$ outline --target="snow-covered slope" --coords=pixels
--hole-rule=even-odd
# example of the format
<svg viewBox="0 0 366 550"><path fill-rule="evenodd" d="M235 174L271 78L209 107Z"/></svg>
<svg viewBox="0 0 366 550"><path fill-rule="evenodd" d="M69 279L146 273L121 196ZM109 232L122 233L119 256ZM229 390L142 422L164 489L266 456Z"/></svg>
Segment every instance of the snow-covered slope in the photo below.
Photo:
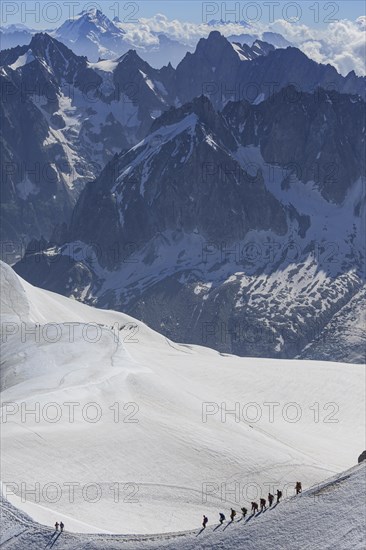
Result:
<svg viewBox="0 0 366 550"><path fill-rule="evenodd" d="M4 493L12 503L43 523L54 523L55 518L64 518L69 530L135 533L168 532L194 528L206 511L213 520L222 508L239 507L279 486L290 497L297 478L307 487L352 465L363 448L364 372L361 365L252 359L224 355L205 348L175 344L126 315L92 308L69 299L33 287L15 275L11 268L1 264L2 348L2 479ZM39 417L24 413L32 408L39 412ZM69 483L75 483L74 498Z"/></svg>
<svg viewBox="0 0 366 550"><path fill-rule="evenodd" d="M8 501L1 499L1 514L2 524L1 539L2 545L12 550L23 548L31 550L42 548L51 548L55 543L60 550L74 549L103 550L121 549L128 550L143 549L192 550L190 549L265 550L269 547L284 550L332 550L336 549L349 550L362 550L366 544L364 527L366 479L365 472L366 464L364 463L323 482L303 492L301 496L289 498L261 514L250 516L245 520L241 519L221 527L215 524L215 517L205 532L198 528L192 531L144 536L135 535L77 534L66 532L57 535L51 528L35 523L28 516L12 506Z"/></svg>

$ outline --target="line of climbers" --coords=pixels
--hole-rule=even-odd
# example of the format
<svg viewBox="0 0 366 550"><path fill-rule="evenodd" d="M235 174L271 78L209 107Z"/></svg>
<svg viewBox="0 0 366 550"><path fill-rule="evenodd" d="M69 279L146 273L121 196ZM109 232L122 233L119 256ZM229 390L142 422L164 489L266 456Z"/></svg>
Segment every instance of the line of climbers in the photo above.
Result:
<svg viewBox="0 0 366 550"><path fill-rule="evenodd" d="M259 506L257 502L251 501L251 510L253 516L259 511ZM260 498L260 513L267 509L266 502L266 498ZM296 482L295 489L297 495L302 492L302 486L301 482ZM282 491L277 489L276 496L276 504L280 503L282 496ZM271 507L273 503L274 499L274 495L268 492L268 499L269 507ZM221 526L226 519L224 514L221 511L219 514L219 522ZM236 516L236 512L232 507L230 513L230 519L232 523ZM203 514L203 520L202 524L204 530L208 523L208 517ZM242 515L242 519L246 517L248 510L244 507L241 508Z"/></svg>

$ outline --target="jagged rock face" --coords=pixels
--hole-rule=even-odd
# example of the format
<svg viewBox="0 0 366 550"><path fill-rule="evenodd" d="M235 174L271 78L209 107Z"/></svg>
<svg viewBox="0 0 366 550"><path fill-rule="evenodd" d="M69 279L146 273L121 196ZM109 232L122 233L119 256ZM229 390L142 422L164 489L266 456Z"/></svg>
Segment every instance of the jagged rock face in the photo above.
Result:
<svg viewBox="0 0 366 550"><path fill-rule="evenodd" d="M244 43L241 47L248 60L252 60L259 56L263 55L267 55L276 48L271 44L260 40L255 40L251 47L245 44Z"/></svg>
<svg viewBox="0 0 366 550"><path fill-rule="evenodd" d="M170 105L169 81L172 77L174 70L171 66L158 70L151 67L138 56L135 51L130 51L121 58L113 74L114 87L117 99L121 102L127 96L127 102L137 104L139 108L138 117L140 122L136 135L138 139L143 138L148 132L154 120L162 114Z"/></svg>
<svg viewBox="0 0 366 550"><path fill-rule="evenodd" d="M339 75L334 67L327 65L321 65L309 59L297 48L289 47L285 49L274 49L262 42L258 41L254 43L249 54L247 46L230 45L226 39L215 30L205 39L201 39L197 46L196 51L192 54L188 53L178 66L176 72L176 85L177 95L182 103L192 99L192 91L195 96L205 93L216 106L222 107L229 101L247 100L251 102L258 102L272 96L283 88L291 84L295 85L298 90L312 92L318 87L337 91L341 93L353 93L365 98L366 84L366 77L357 77L353 71L346 77Z"/></svg>
<svg viewBox="0 0 366 550"><path fill-rule="evenodd" d="M24 238L25 244L32 238L44 235L50 238L55 223L69 222L73 206L81 190L87 181L93 180L114 154L128 148L145 135L152 122L167 106L165 89L161 79L168 78L172 68L165 68L162 72L152 69L133 52L110 64L90 64L86 58L74 55L69 49L46 34L36 34L29 45L1 52L0 57L1 68L0 79L1 93L2 185L3 241L13 241L15 248L19 240ZM153 90L156 81L161 88Z"/></svg>
<svg viewBox="0 0 366 550"><path fill-rule="evenodd" d="M365 460L366 460L366 451L363 451L359 457L358 458L358 463L360 463Z"/></svg>
<svg viewBox="0 0 366 550"><path fill-rule="evenodd" d="M39 237L43 234L50 235L56 220L60 221L68 221L74 204L74 200L68 188L59 176L55 162L55 154L59 155L60 165L62 161L62 149L42 147L49 133L49 125L32 101L22 94L19 82L15 76L6 73L1 76L1 91L6 90L6 96L0 107L1 124L0 133L2 145L1 162L1 208L3 252L5 259L12 260L13 254L21 255L23 245L27 243L29 237Z"/></svg>
<svg viewBox="0 0 366 550"><path fill-rule="evenodd" d="M241 163L237 153L240 147L257 147L268 165L278 165L289 172L280 181L283 188L289 185L289 178L295 175L305 184L312 180L326 199L338 203L342 201L354 182L363 175L362 156L365 131L361 117L364 106L362 100L336 94L311 95L306 93L295 103L291 102L293 90L289 88L273 98L254 106L246 102L230 103L221 114L216 112L209 101L204 96L180 108L168 111L153 123L150 135L137 146L116 158L102 173L97 181L86 188L75 210L71 227L71 240L97 243L101 250L108 248L108 243L144 243L163 231L199 232L206 240L232 242L243 239L249 230L271 230L282 236L288 229L283 210L264 184L264 176L258 162ZM289 205L287 209L288 215L297 220L299 236L304 237L311 221ZM255 173L247 173L250 167Z"/></svg>
<svg viewBox="0 0 366 550"><path fill-rule="evenodd" d="M299 93L294 87L289 87L266 102L254 107L245 102L239 104L229 103L222 113L232 129L239 143L245 146L253 144L259 146L266 163L284 166L293 165L293 170L303 182L314 181L319 187L323 195L329 200L341 202L349 188L356 179L365 173L365 159L364 155L365 143L364 102L358 98L318 89L315 94Z"/></svg>
<svg viewBox="0 0 366 550"><path fill-rule="evenodd" d="M1 238L5 241L13 241L15 248L19 247L19 240L23 238L26 244L30 237L39 237L43 234L50 236L55 222L69 221L71 213L76 197L72 187L77 186L77 177L84 172L84 177L92 178L96 173L89 168L86 158L73 158L75 165L70 162L70 147L67 142L67 130L62 116L57 114L60 108L59 96L61 84L78 78L87 81L89 71L86 67L86 61L73 55L61 44L57 44L46 35L36 35L32 40L30 45L4 52L2 61L8 64L1 69L0 82L2 98L1 110L2 170L1 186L2 190L2 216L4 231Z"/></svg>
<svg viewBox="0 0 366 550"><path fill-rule="evenodd" d="M366 364L366 288L365 286L350 299L346 301L345 305L339 310L316 336L310 344L303 349L299 356L304 359L315 359L326 360L331 357L335 360L362 364Z"/></svg>
<svg viewBox="0 0 366 550"><path fill-rule="evenodd" d="M356 295L362 286L362 281L351 277L335 280L327 275L325 282L317 281L318 272L325 266L314 268L312 281L308 275L309 265L292 269L292 278L290 271L282 265L277 275L278 280L259 272L248 281L247 276L240 272L220 284L214 284L211 289L198 269L185 272L185 284L181 284L183 275L167 277L153 285L140 295L123 303L125 310L143 319L146 323L159 329L171 339L208 346L224 353L232 353L242 356L289 358L296 357L318 360L330 360L362 364L364 360L364 338L349 332L343 339L344 346L332 344L336 340L323 332L323 327L333 322L339 335L342 327L341 321L337 316L338 310ZM313 284L314 297L304 285L298 293L293 291L294 281L305 278L309 286ZM111 293L104 296L103 307L109 308L115 296ZM322 303L329 301L323 311ZM340 295L333 299L339 291Z"/></svg>
<svg viewBox="0 0 366 550"><path fill-rule="evenodd" d="M178 110L167 113L153 125L151 134L141 143L112 162L93 185L88 186L75 209L70 231L72 240L98 243L100 250L106 250L110 242L118 242L124 245L130 242L145 243L158 234L166 231L197 232L209 241L221 239L230 242L243 239L249 230L273 230L282 235L287 231L286 217L283 208L267 190L260 175L254 181L231 155L230 151L236 148L236 143L222 116L215 111L210 101L203 96ZM209 172L211 166L228 166L227 172L222 170L214 177ZM95 224L95 205L98 209L98 225Z"/></svg>
<svg viewBox="0 0 366 550"><path fill-rule="evenodd" d="M322 187L322 182L301 180L293 170L293 162L313 162L319 154L333 154L340 164L342 142L357 143L362 141L364 129L356 122L364 102L348 95L331 102L327 93L323 102L315 101L316 95L304 94L298 104L282 105L283 96L274 97L255 105L244 102L230 104L221 112L217 112L207 98L201 97L181 107L168 110L154 122L148 136L137 145L114 158L96 180L84 189L74 210L70 227L57 235L55 248L29 252L23 263L16 266L17 273L34 283L102 307L120 309L141 319L173 339L213 347L223 352L257 356L292 357L305 353L324 359L327 344L318 339L320 334L336 334L347 315L346 304L363 292L365 255L362 222L365 207L364 182L358 164L358 149L348 160L354 165L340 187ZM315 132L319 119L323 124L322 137L315 135L307 149L303 134ZM347 360L339 350L337 360ZM344 111L351 122L345 123ZM358 362L359 355L349 359Z"/></svg>
<svg viewBox="0 0 366 550"><path fill-rule="evenodd" d="M241 66L243 61L249 58L247 51L244 51L239 45L231 44L217 31L213 31L207 39L201 39L198 44L194 53L188 53L177 67L176 72L176 90L177 96L182 103L189 101L193 98L202 94L209 95L212 102L219 106L223 105L230 96L230 92L225 90L233 90L240 81ZM246 50L251 50L248 46Z"/></svg>

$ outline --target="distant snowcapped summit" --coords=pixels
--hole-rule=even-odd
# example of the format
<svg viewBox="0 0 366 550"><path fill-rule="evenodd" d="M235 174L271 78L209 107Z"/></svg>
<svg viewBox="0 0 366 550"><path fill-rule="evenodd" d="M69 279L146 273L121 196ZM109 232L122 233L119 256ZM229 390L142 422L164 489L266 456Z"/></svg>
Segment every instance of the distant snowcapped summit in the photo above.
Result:
<svg viewBox="0 0 366 550"><path fill-rule="evenodd" d="M281 34L275 32L271 32L267 31L269 32L263 32L262 36L262 40L267 42L270 43L277 48L286 48L290 46L293 46L293 44L284 38Z"/></svg>
<svg viewBox="0 0 366 550"><path fill-rule="evenodd" d="M128 49L128 45L123 43L125 32L122 28L113 22L99 10L94 8L89 10L84 10L74 18L66 20L52 35L56 38L72 49L79 55L85 55L92 61L96 61L100 58L116 58Z"/></svg>
<svg viewBox="0 0 366 550"><path fill-rule="evenodd" d="M86 10L82 10L77 16L78 17L83 16L85 15L89 17L93 17L100 18L105 17L101 10L100 10L97 8L93 7Z"/></svg>
<svg viewBox="0 0 366 550"><path fill-rule="evenodd" d="M120 22L118 18L114 18L112 22L101 10L94 8L88 10L84 10L76 17L75 21L81 22L87 21L92 24L93 24L101 31L105 31L114 32L118 34L125 34L125 31L114 24L114 22Z"/></svg>
<svg viewBox="0 0 366 550"><path fill-rule="evenodd" d="M238 21L227 20L219 19L221 20L213 19L207 23L208 26L213 27L223 26L236 24L242 26L246 28L251 28L251 25L244 20Z"/></svg>

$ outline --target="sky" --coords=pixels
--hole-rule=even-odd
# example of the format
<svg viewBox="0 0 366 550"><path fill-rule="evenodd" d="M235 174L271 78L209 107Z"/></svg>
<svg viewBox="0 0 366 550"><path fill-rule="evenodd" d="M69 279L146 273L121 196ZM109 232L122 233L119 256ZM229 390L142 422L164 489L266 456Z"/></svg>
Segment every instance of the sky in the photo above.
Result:
<svg viewBox="0 0 366 550"><path fill-rule="evenodd" d="M354 20L361 15L365 15L365 0L343 0L339 1L317 0L297 0L296 2L279 0L234 1L166 0L144 0L140 1L100 0L96 2L76 1L11 1L3 0L1 7L1 24L21 23L34 28L50 28L57 27L74 12L75 15L84 9L94 6L99 7L110 19L117 15L121 21L130 23L162 13L170 19L175 19L197 23L207 22L212 19L220 19L234 21L244 20L255 23L270 24L273 19L280 19L291 20L295 18L298 24L305 24L315 29L326 27L332 20L347 19Z"/></svg>

